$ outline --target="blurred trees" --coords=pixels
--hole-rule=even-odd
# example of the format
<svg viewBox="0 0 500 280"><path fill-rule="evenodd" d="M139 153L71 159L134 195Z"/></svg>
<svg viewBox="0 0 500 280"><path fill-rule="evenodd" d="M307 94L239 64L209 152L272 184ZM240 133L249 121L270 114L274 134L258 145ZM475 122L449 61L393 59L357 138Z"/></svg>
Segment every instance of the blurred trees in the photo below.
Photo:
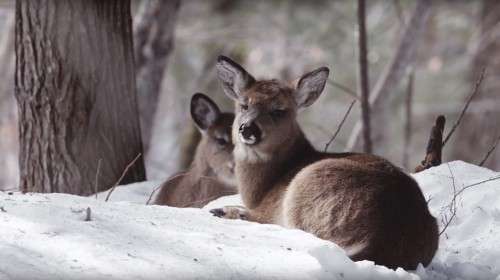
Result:
<svg viewBox="0 0 500 280"><path fill-rule="evenodd" d="M180 0L151 0L140 2L139 10L134 19L134 38L135 60L138 100L141 124L142 136L144 146L144 150L147 154L151 140L151 137L161 89L161 85L167 66L168 59L174 47L174 32L177 15L180 5Z"/></svg>
<svg viewBox="0 0 500 280"><path fill-rule="evenodd" d="M486 67L486 74L479 93L472 102L468 111L457 133L455 143L453 146L453 157L454 157L478 164L484 156L493 145L500 133L500 81L498 77L500 77L500 1L494 0L483 0L479 16L480 34L474 48L474 56L471 62L469 74L470 84L474 83L482 69ZM496 151L489 157L484 166L499 170L500 168L500 152Z"/></svg>
<svg viewBox="0 0 500 280"><path fill-rule="evenodd" d="M0 156L0 169L3 174L0 174L0 187L10 185L17 180L17 151L18 147L17 134L17 113L15 109L14 90L14 83L13 79L15 70L14 40L15 36L14 31L14 14L12 13L7 15L3 26L0 26L0 63L2 70L0 73L0 138L0 152L3 156Z"/></svg>
<svg viewBox="0 0 500 280"><path fill-rule="evenodd" d="M15 40L16 56L15 94L18 102L20 145L20 186L23 191L38 192L62 192L85 195L108 188L116 182L126 167L137 155L142 153L142 147L135 90L130 1L118 0L49 0L41 1L19 0L16 4L16 36ZM145 180L145 171L142 158L127 172L121 183L128 183Z"/></svg>

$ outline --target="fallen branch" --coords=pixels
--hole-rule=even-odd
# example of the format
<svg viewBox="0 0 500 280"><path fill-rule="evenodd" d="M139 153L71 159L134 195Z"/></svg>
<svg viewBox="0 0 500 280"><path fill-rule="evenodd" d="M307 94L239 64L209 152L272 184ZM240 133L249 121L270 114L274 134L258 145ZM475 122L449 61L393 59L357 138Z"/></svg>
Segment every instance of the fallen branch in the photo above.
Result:
<svg viewBox="0 0 500 280"><path fill-rule="evenodd" d="M478 79L477 79L472 92L470 96L468 98L458 118L447 135L442 144L443 148L453 134L456 129L459 125L467 110L471 102L474 97L479 91L480 86L484 78L485 74L485 68L483 68Z"/></svg>
<svg viewBox="0 0 500 280"><path fill-rule="evenodd" d="M334 140L337 136L341 129L343 125L351 111L353 107L357 100L353 100L350 105L348 109L344 115L343 118L339 124L336 131L335 132L328 142L326 144L324 150L325 154L327 151L329 146Z"/></svg>
<svg viewBox="0 0 500 280"><path fill-rule="evenodd" d="M142 153L139 153L126 167L123 172L119 179L118 179L114 185L110 190L107 195L105 201L106 202L108 201L112 193L115 189L120 183L126 175L128 171L142 155Z"/></svg>
<svg viewBox="0 0 500 280"><path fill-rule="evenodd" d="M442 138L446 120L444 116L441 115L436 118L435 125L432 127L428 143L426 150L426 155L424 159L419 166L415 167L415 172L420 172L431 167L440 165L442 162L442 143L443 145Z"/></svg>
<svg viewBox="0 0 500 280"><path fill-rule="evenodd" d="M499 135L494 143L485 156L479 164L479 166L483 166L486 161L487 161L489 157L493 152L496 148L498 144L500 141L500 135Z"/></svg>

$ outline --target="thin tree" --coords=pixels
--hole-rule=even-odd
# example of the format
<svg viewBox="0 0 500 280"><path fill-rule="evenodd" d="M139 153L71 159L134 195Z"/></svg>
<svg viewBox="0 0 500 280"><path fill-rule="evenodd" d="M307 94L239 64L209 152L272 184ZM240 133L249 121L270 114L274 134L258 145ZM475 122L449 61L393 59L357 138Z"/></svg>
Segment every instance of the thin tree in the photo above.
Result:
<svg viewBox="0 0 500 280"><path fill-rule="evenodd" d="M151 139L153 126L162 85L162 80L167 69L168 59L174 48L174 33L177 16L180 5L180 0L151 0L147 1L142 1L138 13L135 18L134 22L135 56L137 80L137 91L143 142L145 151L148 152Z"/></svg>
<svg viewBox="0 0 500 280"><path fill-rule="evenodd" d="M366 18L366 5L365 0L358 0L358 10L357 14L358 18L358 52L359 65L358 69L359 73L358 78L358 86L361 99L361 107L363 135L364 145L362 150L366 153L371 153L372 149L370 117L369 90L369 81L368 68L367 51Z"/></svg>
<svg viewBox="0 0 500 280"><path fill-rule="evenodd" d="M396 49L390 61L385 68L375 84L370 94L371 116L371 122L374 127L371 137L375 143L385 143L386 132L385 128L386 124L383 119L384 115L384 106L390 99L389 97L395 92L406 72L407 67L413 63L420 38L423 32L432 7L430 0L418 0ZM362 138L362 119L356 123L348 141L347 150L357 150L361 148ZM374 151L380 153L386 145L379 145L375 144Z"/></svg>
<svg viewBox="0 0 500 280"><path fill-rule="evenodd" d="M16 58L15 93L18 103L20 143L20 186L23 191L38 192L61 192L84 195L94 193L98 161L102 161L99 172L99 191L111 187L120 177L124 169L137 155L142 153L142 146L135 88L130 0L45 0L41 1L19 0L16 4L16 36L15 40ZM122 184L145 180L144 164L141 157L121 180Z"/></svg>

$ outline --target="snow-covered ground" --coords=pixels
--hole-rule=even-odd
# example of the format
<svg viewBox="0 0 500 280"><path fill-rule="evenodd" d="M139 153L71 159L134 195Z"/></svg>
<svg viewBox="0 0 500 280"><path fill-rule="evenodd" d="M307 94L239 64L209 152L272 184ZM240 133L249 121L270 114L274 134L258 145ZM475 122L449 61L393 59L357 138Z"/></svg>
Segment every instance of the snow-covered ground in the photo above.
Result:
<svg viewBox="0 0 500 280"><path fill-rule="evenodd" d="M219 219L211 216L207 209L224 205L236 205L241 203L238 196L224 197L210 204L204 209L181 209L168 207L145 205L153 189L159 185L157 181L117 187L108 203L104 201L106 194L100 194L98 198L58 194L10 194L0 191L0 279L232 279L495 279L500 280L500 180L493 180L466 189L460 193L456 202L456 215L441 238L439 251L429 267L407 272L401 269L394 271L367 261L354 263L347 258L342 249L330 242L324 241L302 231L285 229L277 226ZM495 172L459 161L455 161L414 175L422 187L432 212L440 221L443 214L452 215L448 208L452 199L455 185L455 193L472 184L500 176ZM91 221L84 221L89 207Z"/></svg>

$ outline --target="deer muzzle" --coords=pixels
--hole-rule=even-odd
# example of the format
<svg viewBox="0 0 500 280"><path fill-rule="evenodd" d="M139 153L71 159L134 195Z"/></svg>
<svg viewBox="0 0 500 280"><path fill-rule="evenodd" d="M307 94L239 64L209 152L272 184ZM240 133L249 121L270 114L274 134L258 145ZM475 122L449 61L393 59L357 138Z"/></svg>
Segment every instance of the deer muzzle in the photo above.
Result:
<svg viewBox="0 0 500 280"><path fill-rule="evenodd" d="M249 145L253 145L258 144L261 140L262 133L259 127L253 122L248 122L250 123L245 123L240 126L239 129L239 135L240 139L244 144Z"/></svg>

